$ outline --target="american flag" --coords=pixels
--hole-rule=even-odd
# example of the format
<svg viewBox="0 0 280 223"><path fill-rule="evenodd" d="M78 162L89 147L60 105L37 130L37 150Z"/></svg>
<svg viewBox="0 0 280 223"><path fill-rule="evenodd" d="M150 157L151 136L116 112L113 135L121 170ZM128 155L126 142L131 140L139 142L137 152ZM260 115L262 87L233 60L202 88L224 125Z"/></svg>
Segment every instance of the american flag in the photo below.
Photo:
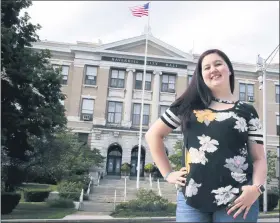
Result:
<svg viewBox="0 0 280 223"><path fill-rule="evenodd" d="M148 16L149 10L149 3L147 3L145 4L140 6L136 6L132 8L130 8L131 11L133 16L140 17L144 16Z"/></svg>

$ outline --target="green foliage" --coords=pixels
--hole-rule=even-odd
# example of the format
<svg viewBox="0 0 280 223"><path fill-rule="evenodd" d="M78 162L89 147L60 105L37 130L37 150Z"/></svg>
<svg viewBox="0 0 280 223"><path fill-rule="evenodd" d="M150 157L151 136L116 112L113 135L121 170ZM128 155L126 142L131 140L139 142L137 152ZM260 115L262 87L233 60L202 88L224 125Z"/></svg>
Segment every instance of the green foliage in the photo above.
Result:
<svg viewBox="0 0 280 223"><path fill-rule="evenodd" d="M103 163L104 157L101 155L99 150L97 149L90 150L87 144L80 142L77 135L70 132L60 132L55 136L46 138L46 140L34 140L33 143L35 148L36 148L30 159L29 163L26 166L26 171L29 173L36 173L38 180L38 176L44 179L42 176L50 176L56 182L63 180L77 181L82 181L86 186L83 188L87 188L89 181L88 172L90 167L95 166L99 167Z"/></svg>
<svg viewBox="0 0 280 223"><path fill-rule="evenodd" d="M69 199L62 198L58 199L52 200L47 200L47 205L52 208L74 208L75 204L74 206L73 200Z"/></svg>
<svg viewBox="0 0 280 223"><path fill-rule="evenodd" d="M40 189L34 190L35 189L31 190L28 190L24 191L24 200L27 202L41 202L45 201L46 198L48 198L50 192L51 192L50 190Z"/></svg>
<svg viewBox="0 0 280 223"><path fill-rule="evenodd" d="M173 154L169 156L169 160L170 160L173 166L173 169L177 171L181 169L182 167L182 156L183 156L182 154L183 142L182 140L178 140L174 146L174 154Z"/></svg>
<svg viewBox="0 0 280 223"><path fill-rule="evenodd" d="M78 192L80 193L83 187L83 184L80 182L63 181L59 183L57 187L59 193L60 192Z"/></svg>
<svg viewBox="0 0 280 223"><path fill-rule="evenodd" d="M59 197L62 198L68 199L74 201L79 201L80 197L81 191L79 192L61 192L59 193Z"/></svg>
<svg viewBox="0 0 280 223"><path fill-rule="evenodd" d="M144 171L147 173L152 173L154 170L155 169L153 164L151 163L147 164L146 164L144 168Z"/></svg>
<svg viewBox="0 0 280 223"><path fill-rule="evenodd" d="M120 204L116 206L116 211L128 210L135 211L145 211L149 212L158 211L162 211L167 210L168 206L168 200L163 198L162 197L157 195L151 190L139 189L137 193L137 199L131 200L128 202L120 203Z"/></svg>
<svg viewBox="0 0 280 223"><path fill-rule="evenodd" d="M26 13L21 17L19 15L20 11L32 5L31 0L23 0L21 1L3 1L1 5L1 84L2 96L1 100L2 118L1 144L7 151L9 156L25 160L27 155L26 151L32 151L33 147L30 143L29 139L33 137L40 137L46 135L51 135L59 129L65 128L67 121L65 115L65 108L59 101L66 99L61 90L61 75L53 69L49 61L51 56L49 51L35 51L31 49L32 43L38 41L40 37L35 33L40 29L40 25L33 25L30 21L30 16Z"/></svg>
<svg viewBox="0 0 280 223"><path fill-rule="evenodd" d="M26 162L29 158L29 153L33 151L32 139L47 137L53 135L59 130L65 129L67 121L64 107L60 101L65 99L64 95L61 91L61 75L52 68L49 60L52 56L48 50L38 51L31 49L32 44L40 39L36 33L40 29L40 25L34 25L29 21L31 17L26 13L20 17L20 11L27 8L32 5L32 0L22 0L20 1L5 1L1 2L1 92L2 90L1 105L2 114L1 123L1 154L5 152L5 157L1 158L1 169L3 169L4 176L1 180L5 182L5 191L14 191L17 185L20 183L22 174L14 174L17 168L21 172L22 162Z"/></svg>
<svg viewBox="0 0 280 223"><path fill-rule="evenodd" d="M1 209L1 214L7 214L11 213L13 209L17 206L20 200L21 196L19 193L14 193L2 192L1 195L1 204L2 202Z"/></svg>
<svg viewBox="0 0 280 223"><path fill-rule="evenodd" d="M125 174L125 177L130 171L130 166L131 168L130 164L126 163L123 163L121 167L121 172Z"/></svg>
<svg viewBox="0 0 280 223"><path fill-rule="evenodd" d="M277 156L276 152L268 150L267 155L267 163L268 167L267 180L268 185L272 180L274 178L276 178L276 166Z"/></svg>

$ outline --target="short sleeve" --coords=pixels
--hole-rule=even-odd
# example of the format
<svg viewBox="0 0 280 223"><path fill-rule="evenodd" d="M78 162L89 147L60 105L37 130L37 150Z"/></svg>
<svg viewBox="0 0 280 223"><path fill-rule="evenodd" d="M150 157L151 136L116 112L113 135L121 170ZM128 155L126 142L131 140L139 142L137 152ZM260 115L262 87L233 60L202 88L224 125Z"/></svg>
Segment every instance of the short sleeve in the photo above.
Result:
<svg viewBox="0 0 280 223"><path fill-rule="evenodd" d="M248 123L248 140L251 141L252 141L258 144L263 144L263 130L262 125L257 112L255 108L252 106L250 106L250 117Z"/></svg>
<svg viewBox="0 0 280 223"><path fill-rule="evenodd" d="M168 126L173 129L174 129L178 128L181 124L181 120L178 115L179 106L175 105L171 105L160 117L163 122Z"/></svg>

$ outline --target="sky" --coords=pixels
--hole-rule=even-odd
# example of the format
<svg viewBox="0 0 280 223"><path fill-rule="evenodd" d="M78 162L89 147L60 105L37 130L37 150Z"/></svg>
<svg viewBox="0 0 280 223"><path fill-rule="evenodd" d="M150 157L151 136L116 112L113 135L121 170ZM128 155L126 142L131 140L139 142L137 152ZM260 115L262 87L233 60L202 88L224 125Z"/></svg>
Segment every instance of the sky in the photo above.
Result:
<svg viewBox="0 0 280 223"><path fill-rule="evenodd" d="M204 51L210 48L217 48L223 50L233 62L256 63L257 54L260 54L265 60L279 44L279 1L189 1L151 1L150 16L150 24L152 35L157 38L187 53L193 49L195 53L200 54ZM78 41L91 42L96 42L100 39L104 44L136 36L142 35L147 24L147 17L138 18L133 16L128 8L146 3L143 1L33 1L33 5L26 10L29 14L31 18L31 22L40 24L42 27L38 33L41 40L75 43ZM279 51L271 63L279 62Z"/></svg>

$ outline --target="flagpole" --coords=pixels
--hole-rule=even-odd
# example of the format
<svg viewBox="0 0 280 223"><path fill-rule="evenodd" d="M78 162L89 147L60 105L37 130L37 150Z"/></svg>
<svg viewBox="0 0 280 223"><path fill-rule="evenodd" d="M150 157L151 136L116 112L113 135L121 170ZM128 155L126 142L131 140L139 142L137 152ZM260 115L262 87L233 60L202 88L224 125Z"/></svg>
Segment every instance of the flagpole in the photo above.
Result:
<svg viewBox="0 0 280 223"><path fill-rule="evenodd" d="M143 81L142 88L141 107L140 118L139 135L138 150L137 175L137 179L136 188L139 189L140 172L141 168L140 166L141 154L142 133L143 117L144 98L145 89L146 73L147 56L148 44L148 38L150 19L150 7L151 3L149 3L148 22L148 26L146 32L146 38L145 49L144 66Z"/></svg>

